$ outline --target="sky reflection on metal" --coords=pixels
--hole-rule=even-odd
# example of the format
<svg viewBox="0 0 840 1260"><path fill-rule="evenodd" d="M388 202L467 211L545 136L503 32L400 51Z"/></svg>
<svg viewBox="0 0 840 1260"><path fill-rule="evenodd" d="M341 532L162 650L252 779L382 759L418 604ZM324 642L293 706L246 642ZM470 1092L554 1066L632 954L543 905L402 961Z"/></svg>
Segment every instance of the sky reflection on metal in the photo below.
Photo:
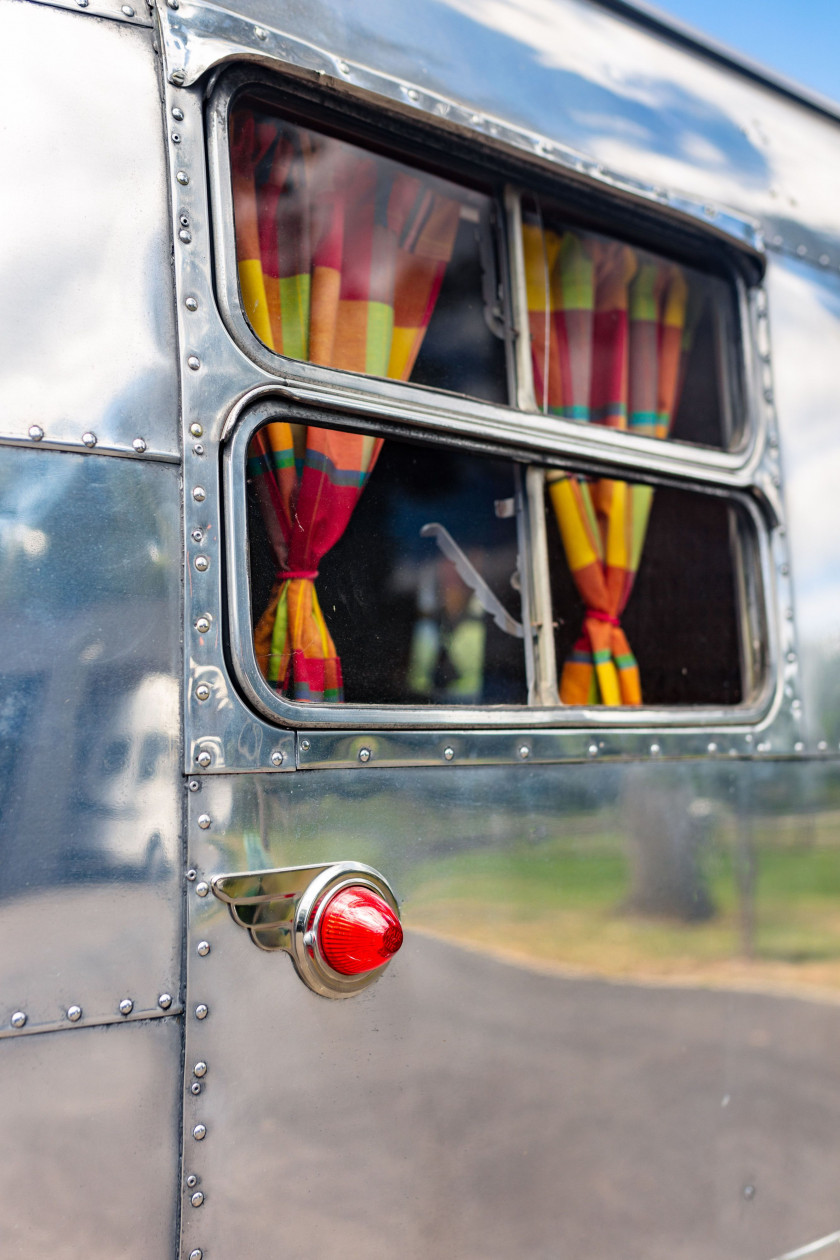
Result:
<svg viewBox="0 0 840 1260"><path fill-rule="evenodd" d="M655 0L651 6L666 16L692 27L698 32L728 46L733 50L836 102L840 102L840 69L837 58L837 49L840 44L840 4L835 0L807 0L793 7L789 0L741 0L737 5L728 0Z"/></svg>

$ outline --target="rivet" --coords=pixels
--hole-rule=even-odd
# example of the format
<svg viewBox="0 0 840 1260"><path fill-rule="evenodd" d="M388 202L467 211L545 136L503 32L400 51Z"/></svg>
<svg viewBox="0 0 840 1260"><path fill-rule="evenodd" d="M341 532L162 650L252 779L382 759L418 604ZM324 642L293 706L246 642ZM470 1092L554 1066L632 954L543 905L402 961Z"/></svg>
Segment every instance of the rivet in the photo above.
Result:
<svg viewBox="0 0 840 1260"><path fill-rule="evenodd" d="M196 757L196 761L201 767L206 768L210 766L212 759L210 752L205 749L201 749Z"/></svg>
<svg viewBox="0 0 840 1260"><path fill-rule="evenodd" d="M807 252L807 247L803 244L799 244L796 249L796 254L800 257L806 256Z"/></svg>
<svg viewBox="0 0 840 1260"><path fill-rule="evenodd" d="M185 80L185 71L177 69L171 72L169 78L170 83L176 86L182 86ZM168 7L174 8L178 8L178 0L167 0Z"/></svg>
<svg viewBox="0 0 840 1260"><path fill-rule="evenodd" d="M127 1016L132 1012L134 1005L133 1001L128 998L123 998L119 1004L120 1015Z"/></svg>
<svg viewBox="0 0 840 1260"><path fill-rule="evenodd" d="M12 1026L17 1029L23 1028L26 1024L28 1018L26 1013L22 1011L17 1011L12 1014L10 1022Z"/></svg>
<svg viewBox="0 0 840 1260"><path fill-rule="evenodd" d="M204 1139L206 1135L206 1126L201 1123L194 1126L192 1133L195 1140L200 1141Z"/></svg>
<svg viewBox="0 0 840 1260"><path fill-rule="evenodd" d="M190 1093L196 1096L200 1094L202 1089L201 1085L198 1081L194 1081L190 1087Z"/></svg>
<svg viewBox="0 0 840 1260"><path fill-rule="evenodd" d="M179 232L179 240L183 243L187 244L191 242L192 238L191 233L188 228L182 228Z"/></svg>
<svg viewBox="0 0 840 1260"><path fill-rule="evenodd" d="M830 261L829 255L825 254L821 254L819 258L819 262L821 266L826 267L829 265Z"/></svg>
<svg viewBox="0 0 840 1260"><path fill-rule="evenodd" d="M207 1065L205 1061L200 1061L195 1064L193 1071L194 1075L199 1078L203 1078L207 1071Z"/></svg>
<svg viewBox="0 0 840 1260"><path fill-rule="evenodd" d="M764 753L769 752L771 748L771 744L768 742L759 742L757 746L757 751L760 753Z"/></svg>
<svg viewBox="0 0 840 1260"><path fill-rule="evenodd" d="M205 682L196 686L196 696L199 701L205 701L209 699L211 693L210 688Z"/></svg>
<svg viewBox="0 0 840 1260"><path fill-rule="evenodd" d="M717 744L711 741L707 746L707 751L711 754L717 753Z"/></svg>
<svg viewBox="0 0 840 1260"><path fill-rule="evenodd" d="M200 572L206 572L209 568L209 558L205 555L202 554L195 557L195 568Z"/></svg>
<svg viewBox="0 0 840 1260"><path fill-rule="evenodd" d="M591 757L597 757L599 750L597 744L592 743L588 747L588 755Z"/></svg>
<svg viewBox="0 0 840 1260"><path fill-rule="evenodd" d="M211 947L209 941L203 940L197 944L197 953L202 957L206 956L210 953Z"/></svg>
<svg viewBox="0 0 840 1260"><path fill-rule="evenodd" d="M341 60L338 64L338 68L342 74L347 75L350 73L350 68L347 62Z"/></svg>
<svg viewBox="0 0 840 1260"><path fill-rule="evenodd" d="M408 97L413 101L419 100L419 94L417 90L413 88L410 88L407 93Z"/></svg>
<svg viewBox="0 0 840 1260"><path fill-rule="evenodd" d="M203 881L196 884L196 895L202 898L207 896L209 892L209 886L207 882Z"/></svg>
<svg viewBox="0 0 840 1260"><path fill-rule="evenodd" d="M270 761L273 766L278 767L282 765L285 759L285 755L282 750L274 750L270 756Z"/></svg>
<svg viewBox="0 0 840 1260"><path fill-rule="evenodd" d="M162 993L158 999L158 1005L161 1009L165 1010L169 1009L172 1004L172 996L168 993Z"/></svg>
<svg viewBox="0 0 840 1260"><path fill-rule="evenodd" d="M452 747L447 746L443 751L443 756L446 761L451 761L454 757L455 753Z"/></svg>
<svg viewBox="0 0 840 1260"><path fill-rule="evenodd" d="M259 40L264 41L267 39L268 34L266 30L259 26L255 26L254 31L255 35Z"/></svg>
<svg viewBox="0 0 840 1260"><path fill-rule="evenodd" d="M195 626L196 631L203 634L208 632L210 628L210 621L208 617L203 615L196 619Z"/></svg>
<svg viewBox="0 0 840 1260"><path fill-rule="evenodd" d="M519 747L518 752L519 757L523 760L527 760L530 756L531 750L529 746L524 744Z"/></svg>
<svg viewBox="0 0 840 1260"><path fill-rule="evenodd" d="M147 448L147 444L141 436L133 440L132 445L134 451L138 454L143 454Z"/></svg>
<svg viewBox="0 0 840 1260"><path fill-rule="evenodd" d="M190 427L190 432L192 436L198 438L203 436L203 426L199 423L193 423ZM192 310L197 309L198 302L194 299L187 298L186 303L187 307ZM192 301L194 305L189 305Z"/></svg>
<svg viewBox="0 0 840 1260"><path fill-rule="evenodd" d="M796 653L791 650L786 654L786 658L789 663L795 663L796 659Z"/></svg>
<svg viewBox="0 0 840 1260"><path fill-rule="evenodd" d="M167 0L167 5L170 9L177 10L179 7L179 0ZM176 71L172 74L178 74L180 79L183 80L184 76L183 72Z"/></svg>
<svg viewBox="0 0 840 1260"><path fill-rule="evenodd" d="M192 495L195 501L202 502L206 499L206 489L200 485L193 488Z"/></svg>
<svg viewBox="0 0 840 1260"><path fill-rule="evenodd" d="M181 140L181 135L176 131L171 131L171 139L174 144L180 144Z"/></svg>
<svg viewBox="0 0 840 1260"><path fill-rule="evenodd" d="M770 387L764 390L764 398L768 403L772 403L773 399L773 391Z"/></svg>
<svg viewBox="0 0 840 1260"><path fill-rule="evenodd" d="M650 751L651 755L658 755L661 751L660 745L657 743L652 743L650 746Z"/></svg>
<svg viewBox="0 0 840 1260"><path fill-rule="evenodd" d="M756 1191L755 1185L748 1184L743 1187L743 1197L747 1200L751 1200L755 1197Z"/></svg>
<svg viewBox="0 0 840 1260"><path fill-rule="evenodd" d="M211 817L207 814L203 814L198 817L198 827L204 830L209 829L211 825Z"/></svg>
<svg viewBox="0 0 840 1260"><path fill-rule="evenodd" d="M204 535L202 529L193 529L190 536L193 542L198 543L202 541Z"/></svg>
<svg viewBox="0 0 840 1260"><path fill-rule="evenodd" d="M44 436L44 431L42 427L38 425L31 425L28 431L29 438L33 441L38 442L42 440Z"/></svg>
<svg viewBox="0 0 840 1260"><path fill-rule="evenodd" d="M196 355L192 355L188 357L187 362L188 367L192 370L195 371L199 370L200 366L200 360Z"/></svg>
<svg viewBox="0 0 840 1260"><path fill-rule="evenodd" d="M828 747L827 742L823 740L818 743L818 752L826 752Z"/></svg>
<svg viewBox="0 0 840 1260"><path fill-rule="evenodd" d="M121 7L121 11L126 17L131 17L135 16L135 10L129 5L123 5Z"/></svg>
<svg viewBox="0 0 840 1260"><path fill-rule="evenodd" d="M800 753L804 751L805 746L803 742L797 741L794 745L794 752Z"/></svg>
<svg viewBox="0 0 840 1260"><path fill-rule="evenodd" d="M189 1260L203 1260L203 1252L199 1249L194 1249L189 1256Z"/></svg>
<svg viewBox="0 0 840 1260"><path fill-rule="evenodd" d="M197 879L197 871L193 868L189 868L186 873L186 877L188 881L193 882ZM198 790L197 786L195 790ZM192 791L192 784L191 789Z"/></svg>
<svg viewBox="0 0 840 1260"><path fill-rule="evenodd" d="M305 738L301 740L300 747L302 752L307 752L311 749L311 741Z"/></svg>
<svg viewBox="0 0 840 1260"><path fill-rule="evenodd" d="M187 172L183 170L178 170L176 173L176 180L180 185L185 186L189 184L189 176Z"/></svg>
<svg viewBox="0 0 840 1260"><path fill-rule="evenodd" d="M88 7L89 0L76 0L77 6L84 8Z"/></svg>
<svg viewBox="0 0 840 1260"><path fill-rule="evenodd" d="M200 457L204 455L205 451L205 446L201 443L195 443L193 446L193 454Z"/></svg>
<svg viewBox="0 0 840 1260"><path fill-rule="evenodd" d="M783 245L783 237L777 233L772 239L772 243L774 247L779 248Z"/></svg>
<svg viewBox="0 0 840 1260"><path fill-rule="evenodd" d="M82 1008L77 1005L73 1005L68 1008L66 1013L69 1020L74 1023L79 1021L82 1016Z"/></svg>
<svg viewBox="0 0 840 1260"><path fill-rule="evenodd" d="M97 443L97 437L93 432L89 431L82 434L82 440L83 444L90 448L95 447Z"/></svg>
<svg viewBox="0 0 840 1260"><path fill-rule="evenodd" d="M358 758L360 762L365 763L369 761L371 757L371 749L364 747L358 751Z"/></svg>
<svg viewBox="0 0 840 1260"><path fill-rule="evenodd" d="M193 1189L197 1184L198 1180L196 1175L191 1174L186 1177L186 1184L188 1188Z"/></svg>
<svg viewBox="0 0 840 1260"><path fill-rule="evenodd" d="M191 1196L190 1201L193 1207L200 1207L204 1201L204 1194L200 1191L196 1190Z"/></svg>
<svg viewBox="0 0 840 1260"><path fill-rule="evenodd" d="M183 121L184 117L184 111L177 105L171 108L171 113L172 117L177 121Z"/></svg>

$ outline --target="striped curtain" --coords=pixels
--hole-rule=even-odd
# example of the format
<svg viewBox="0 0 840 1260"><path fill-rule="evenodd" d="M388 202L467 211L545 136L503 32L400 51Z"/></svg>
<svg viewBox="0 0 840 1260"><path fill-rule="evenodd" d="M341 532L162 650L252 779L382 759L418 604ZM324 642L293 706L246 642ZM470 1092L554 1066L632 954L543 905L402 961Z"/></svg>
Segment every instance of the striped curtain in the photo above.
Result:
<svg viewBox="0 0 840 1260"><path fill-rule="evenodd" d="M664 439L670 432L688 340L688 286L684 272L674 264L649 259L623 244L543 228L539 223L524 223L523 232L534 382L538 403L544 411L568 418ZM566 704L639 705L642 700L639 670L621 623L641 558L653 496L652 487L606 478L591 480L552 472L547 486L570 570L585 607L582 632L562 670L559 698Z"/></svg>
<svg viewBox="0 0 840 1260"><path fill-rule="evenodd" d="M460 215L459 202L438 192L424 176L336 141L240 107L233 116L232 169L239 281L245 313L258 338L278 353L345 370L408 380L417 357L451 256ZM274 688L295 700L342 700L341 663L318 602L315 585L319 561L344 533L380 450L380 439L278 420L261 429L250 444L249 466L278 566L276 583L268 606L255 629L255 650L262 673Z"/></svg>

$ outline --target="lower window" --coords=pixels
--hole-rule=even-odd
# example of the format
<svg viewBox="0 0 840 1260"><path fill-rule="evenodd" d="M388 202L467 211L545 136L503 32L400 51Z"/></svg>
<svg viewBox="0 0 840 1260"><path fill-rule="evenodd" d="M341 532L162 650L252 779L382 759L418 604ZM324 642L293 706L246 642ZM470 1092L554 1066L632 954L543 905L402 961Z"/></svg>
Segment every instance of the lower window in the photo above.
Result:
<svg viewBox="0 0 840 1260"><path fill-rule="evenodd" d="M510 461L432 442L376 437L276 418L255 431L248 448L248 509L251 621L257 666L271 690L286 701L381 706L522 706L534 694L532 641L539 635L552 637L559 686L556 703L567 706L737 706L751 699L763 671L760 585L754 524L741 503L719 493L545 470L545 548L529 545L535 519L523 520L517 465ZM542 588L534 606L552 609L551 624L533 625L527 593ZM540 569L533 557L545 554L548 562Z"/></svg>

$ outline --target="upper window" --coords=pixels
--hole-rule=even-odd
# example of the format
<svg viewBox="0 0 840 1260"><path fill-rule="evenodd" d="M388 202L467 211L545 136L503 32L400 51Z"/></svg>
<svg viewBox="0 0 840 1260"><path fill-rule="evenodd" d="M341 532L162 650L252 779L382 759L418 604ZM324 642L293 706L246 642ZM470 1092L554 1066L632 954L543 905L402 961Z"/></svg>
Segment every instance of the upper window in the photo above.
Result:
<svg viewBox="0 0 840 1260"><path fill-rule="evenodd" d="M737 448L745 433L737 284L724 276L564 221L561 211L531 193L495 198L283 117L264 92L235 96L229 126L237 268L242 310L257 339L277 354L335 369L465 394L464 414L492 418L492 451L478 432L436 417L434 397L426 396L423 430L405 410L405 390L376 394L388 435L341 420L342 396L327 414L276 399L240 428L229 492L237 497L242 533L232 532L239 636L244 625L253 691L267 710L291 718L287 703L390 707L386 721L429 723L425 715L454 706L521 708L524 722L536 705L587 720L593 707L675 709L750 711L767 673L765 599L761 584L762 526L750 492L722 475L721 452ZM522 415L507 407L510 398L545 418L540 453L516 442ZM655 452L664 438L683 442L678 481L669 481ZM587 427L589 456L572 447L571 429L549 418ZM629 433L654 442L613 443L613 432ZM499 425L510 456L500 456Z"/></svg>

